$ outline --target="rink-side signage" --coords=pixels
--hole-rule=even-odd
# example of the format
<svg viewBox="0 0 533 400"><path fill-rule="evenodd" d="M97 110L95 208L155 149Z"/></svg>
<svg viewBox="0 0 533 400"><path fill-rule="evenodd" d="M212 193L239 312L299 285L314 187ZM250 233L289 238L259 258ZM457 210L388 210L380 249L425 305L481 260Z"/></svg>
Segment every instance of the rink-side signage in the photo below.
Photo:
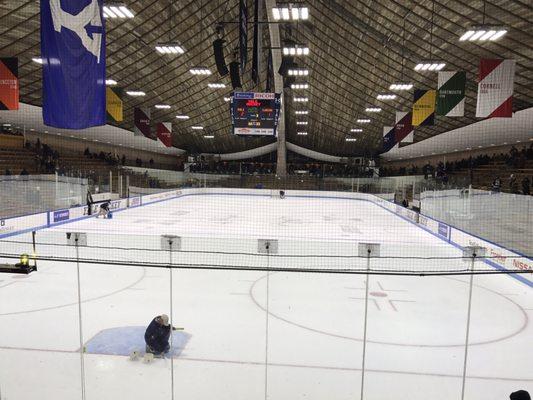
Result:
<svg viewBox="0 0 533 400"><path fill-rule="evenodd" d="M462 247L469 246L476 246L485 247L487 250L487 256L489 256L491 262L505 269L515 270L517 269L527 271L533 271L533 260L530 259L524 256L520 256L513 252L498 246L492 243L476 237L453 227L451 230L451 241Z"/></svg>
<svg viewBox="0 0 533 400"><path fill-rule="evenodd" d="M11 235L18 232L34 228L37 229L48 226L48 213L40 213L26 216L10 218L0 219L0 238L4 235Z"/></svg>
<svg viewBox="0 0 533 400"><path fill-rule="evenodd" d="M53 213L53 221L54 223L68 220L70 217L70 211L67 209L63 210L55 211Z"/></svg>
<svg viewBox="0 0 533 400"><path fill-rule="evenodd" d="M446 238L447 240L449 237L449 226L446 225L446 224L439 222L438 225L438 231L437 233L441 236Z"/></svg>

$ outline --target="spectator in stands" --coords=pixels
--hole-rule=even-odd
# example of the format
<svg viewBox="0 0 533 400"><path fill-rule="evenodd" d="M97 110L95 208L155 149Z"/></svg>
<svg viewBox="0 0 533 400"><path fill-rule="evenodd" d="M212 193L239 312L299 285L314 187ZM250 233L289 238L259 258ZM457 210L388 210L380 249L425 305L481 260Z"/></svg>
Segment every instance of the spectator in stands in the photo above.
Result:
<svg viewBox="0 0 533 400"><path fill-rule="evenodd" d="M9 168L6 168L5 171L4 175L7 176L11 176L12 174Z"/></svg>
<svg viewBox="0 0 533 400"><path fill-rule="evenodd" d="M21 170L20 176L28 176L29 174L25 167L23 167L22 172Z"/></svg>
<svg viewBox="0 0 533 400"><path fill-rule="evenodd" d="M501 191L501 181L500 177L498 177L493 181L492 186L492 192L493 192L497 193Z"/></svg>
<svg viewBox="0 0 533 400"><path fill-rule="evenodd" d="M530 181L528 177L526 177L528 176L524 177L521 183L522 185L522 194L526 195L530 195Z"/></svg>
<svg viewBox="0 0 533 400"><path fill-rule="evenodd" d="M154 164L154 160L151 158L149 161L150 168L151 166L152 168Z"/></svg>
<svg viewBox="0 0 533 400"><path fill-rule="evenodd" d="M518 183L516 178L514 174L511 174L509 178L509 188L510 192L515 194L519 193L518 187Z"/></svg>
<svg viewBox="0 0 533 400"><path fill-rule="evenodd" d="M121 163L123 167L126 163L126 157L123 153L121 160Z"/></svg>
<svg viewBox="0 0 533 400"><path fill-rule="evenodd" d="M530 394L527 391L523 390L519 390L510 394L510 400L531 400Z"/></svg>
<svg viewBox="0 0 533 400"><path fill-rule="evenodd" d="M91 153L88 147L87 147L84 152L84 154L86 157L90 157L91 155Z"/></svg>

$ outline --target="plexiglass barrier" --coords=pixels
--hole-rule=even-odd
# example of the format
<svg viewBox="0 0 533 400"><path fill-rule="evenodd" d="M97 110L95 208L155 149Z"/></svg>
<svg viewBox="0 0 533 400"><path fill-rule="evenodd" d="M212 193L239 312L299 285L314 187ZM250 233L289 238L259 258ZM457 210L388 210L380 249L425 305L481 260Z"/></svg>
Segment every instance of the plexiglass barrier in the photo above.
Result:
<svg viewBox="0 0 533 400"><path fill-rule="evenodd" d="M531 385L532 327L527 323L533 297L528 275L492 274L500 271L489 264L493 257L480 249L463 250L421 232L416 243L404 236L388 241L321 240L309 238L208 237L113 234L97 231L78 232L67 224L61 227L0 239L0 263L16 263L26 253L38 269L30 274L0 274L0 387L3 399L31 399L44 396L57 399L165 399L192 398L251 399L323 398L350 399L406 398L469 399L503 398L512 390ZM169 339L170 351L161 358L146 358L145 332L152 319L166 313L175 329Z"/></svg>

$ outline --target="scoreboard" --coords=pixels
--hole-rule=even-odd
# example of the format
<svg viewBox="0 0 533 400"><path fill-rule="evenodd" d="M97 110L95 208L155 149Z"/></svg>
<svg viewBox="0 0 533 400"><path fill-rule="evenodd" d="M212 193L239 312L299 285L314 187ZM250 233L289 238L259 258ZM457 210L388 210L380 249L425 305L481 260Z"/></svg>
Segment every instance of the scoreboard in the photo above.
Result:
<svg viewBox="0 0 533 400"><path fill-rule="evenodd" d="M231 96L230 104L233 128L233 133L237 135L268 136L275 136L278 124L281 102L281 96L277 93L234 92Z"/></svg>

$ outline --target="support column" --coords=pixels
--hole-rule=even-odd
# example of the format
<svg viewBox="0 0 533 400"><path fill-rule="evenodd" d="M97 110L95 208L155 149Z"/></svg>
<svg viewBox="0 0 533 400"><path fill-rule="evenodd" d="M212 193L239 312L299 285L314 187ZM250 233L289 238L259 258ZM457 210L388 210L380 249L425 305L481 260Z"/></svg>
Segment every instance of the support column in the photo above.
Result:
<svg viewBox="0 0 533 400"><path fill-rule="evenodd" d="M281 94L281 104L280 117L277 130L277 164L276 173L278 177L285 177L287 173L286 155L287 151L286 145L285 126L285 114L284 107L285 103L283 89L283 76L278 73L282 59L282 54L279 27L279 23L272 23L268 25L269 27L270 39L272 50L271 48L274 76L274 84L275 92ZM276 7L276 0L265 0L268 20L270 22L274 22L272 12L272 8Z"/></svg>

